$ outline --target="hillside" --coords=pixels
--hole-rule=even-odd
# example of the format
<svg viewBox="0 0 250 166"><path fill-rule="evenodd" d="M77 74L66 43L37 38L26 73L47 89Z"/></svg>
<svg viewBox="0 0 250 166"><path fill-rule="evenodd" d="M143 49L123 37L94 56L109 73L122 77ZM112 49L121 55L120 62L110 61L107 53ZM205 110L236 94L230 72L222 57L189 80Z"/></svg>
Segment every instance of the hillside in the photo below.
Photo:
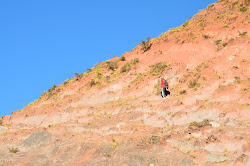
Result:
<svg viewBox="0 0 250 166"><path fill-rule="evenodd" d="M105 62L101 62L86 72L66 81L60 85L51 87L48 91L43 93L40 98L19 111L13 112L11 116L3 116L0 121L0 166L23 165L130 165L148 165L152 166L165 165L235 165L239 166L250 165L250 49L250 25L249 0L219 0L194 16L181 26L169 30L160 36L144 42L136 47L130 52L126 52L120 57L115 57ZM165 100L160 97L159 75L165 77L168 81L170 86L169 90L171 94Z"/></svg>

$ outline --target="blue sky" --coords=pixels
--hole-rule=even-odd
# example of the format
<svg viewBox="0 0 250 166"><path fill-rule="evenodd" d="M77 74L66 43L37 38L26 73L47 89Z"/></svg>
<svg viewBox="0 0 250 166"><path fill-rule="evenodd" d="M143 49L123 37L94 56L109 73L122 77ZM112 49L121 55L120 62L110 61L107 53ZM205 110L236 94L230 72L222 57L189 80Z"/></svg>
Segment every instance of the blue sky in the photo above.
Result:
<svg viewBox="0 0 250 166"><path fill-rule="evenodd" d="M121 56L122 54L131 50L143 39L149 36L156 37L170 28L176 27L182 24L191 16L195 15L200 9L204 9L210 4L216 2L215 0L188 0L174 1L158 0L154 1L150 0L128 0L124 1L112 0L6 0L0 0L0 73L1 77L0 82L0 117L4 115L8 115L15 111L23 108L28 104L39 98L41 94L55 84L60 84L67 79L73 77L75 72L81 73L85 72L87 68L91 68L98 62L104 61L116 56Z"/></svg>

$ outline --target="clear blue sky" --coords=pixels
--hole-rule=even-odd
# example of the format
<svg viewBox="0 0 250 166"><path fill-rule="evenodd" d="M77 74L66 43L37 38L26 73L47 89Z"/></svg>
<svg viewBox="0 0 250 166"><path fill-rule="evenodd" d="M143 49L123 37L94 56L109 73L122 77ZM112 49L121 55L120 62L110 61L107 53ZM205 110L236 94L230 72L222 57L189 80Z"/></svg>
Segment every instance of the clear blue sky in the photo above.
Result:
<svg viewBox="0 0 250 166"><path fill-rule="evenodd" d="M195 15L200 9L204 9L210 4L216 2L216 0L184 0L178 1L156 0L123 0L125 1L113 0L10 0L0 0L0 116L8 115L15 111L23 108L28 104L39 98L41 94L55 84L60 84L67 79L74 76L75 72L82 73L95 64L102 61L107 60L115 56L121 56L124 52L128 52L134 48L141 40L149 36L156 37L170 28L176 27L182 24L191 16Z"/></svg>

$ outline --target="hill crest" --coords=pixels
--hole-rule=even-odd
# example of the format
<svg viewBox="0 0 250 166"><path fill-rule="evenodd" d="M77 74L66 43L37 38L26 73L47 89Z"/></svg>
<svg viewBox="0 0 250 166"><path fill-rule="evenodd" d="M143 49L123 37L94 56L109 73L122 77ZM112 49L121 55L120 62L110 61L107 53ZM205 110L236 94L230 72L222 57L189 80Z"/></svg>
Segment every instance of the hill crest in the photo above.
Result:
<svg viewBox="0 0 250 166"><path fill-rule="evenodd" d="M165 163L171 165L196 165L213 164L218 165L249 164L249 106L250 77L249 34L249 0L222 0L210 5L181 26L171 29L160 36L144 42L136 47L132 51L98 64L87 72L65 81L62 85L54 86L48 91L43 93L39 99L27 106L22 110L14 112L11 116L2 117L3 124L0 128L0 145L1 163L13 164L20 159L22 163L46 163L50 165L70 164L79 165L134 165L157 165ZM163 76L169 81L171 94L166 100L162 100L159 91L159 76ZM10 147L16 147L21 151L14 154L8 152Z"/></svg>

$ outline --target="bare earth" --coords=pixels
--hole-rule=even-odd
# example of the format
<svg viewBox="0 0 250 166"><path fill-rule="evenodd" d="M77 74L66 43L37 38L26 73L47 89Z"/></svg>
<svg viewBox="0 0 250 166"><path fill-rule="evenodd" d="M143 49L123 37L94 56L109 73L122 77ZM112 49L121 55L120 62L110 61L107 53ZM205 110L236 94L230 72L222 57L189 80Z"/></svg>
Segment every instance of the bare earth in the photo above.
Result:
<svg viewBox="0 0 250 166"><path fill-rule="evenodd" d="M99 63L88 72L71 79L43 94L40 98L23 109L15 112L10 116L1 117L0 134L0 166L7 166L73 165L90 166L111 166L149 166L208 165L242 166L250 165L250 48L250 25L249 0L222 0L201 11L182 26L172 29L156 38L150 39L151 47L144 52L142 45L138 45L135 49L124 54L125 62L115 57L106 62ZM171 94L165 99L161 98L160 93L159 76L164 76L168 81L170 86L169 90ZM121 70L126 63L130 63L130 68L123 72ZM112 62L117 63L117 67L112 68ZM140 62L130 62L137 58ZM158 68L154 67L157 63L161 63Z"/></svg>

